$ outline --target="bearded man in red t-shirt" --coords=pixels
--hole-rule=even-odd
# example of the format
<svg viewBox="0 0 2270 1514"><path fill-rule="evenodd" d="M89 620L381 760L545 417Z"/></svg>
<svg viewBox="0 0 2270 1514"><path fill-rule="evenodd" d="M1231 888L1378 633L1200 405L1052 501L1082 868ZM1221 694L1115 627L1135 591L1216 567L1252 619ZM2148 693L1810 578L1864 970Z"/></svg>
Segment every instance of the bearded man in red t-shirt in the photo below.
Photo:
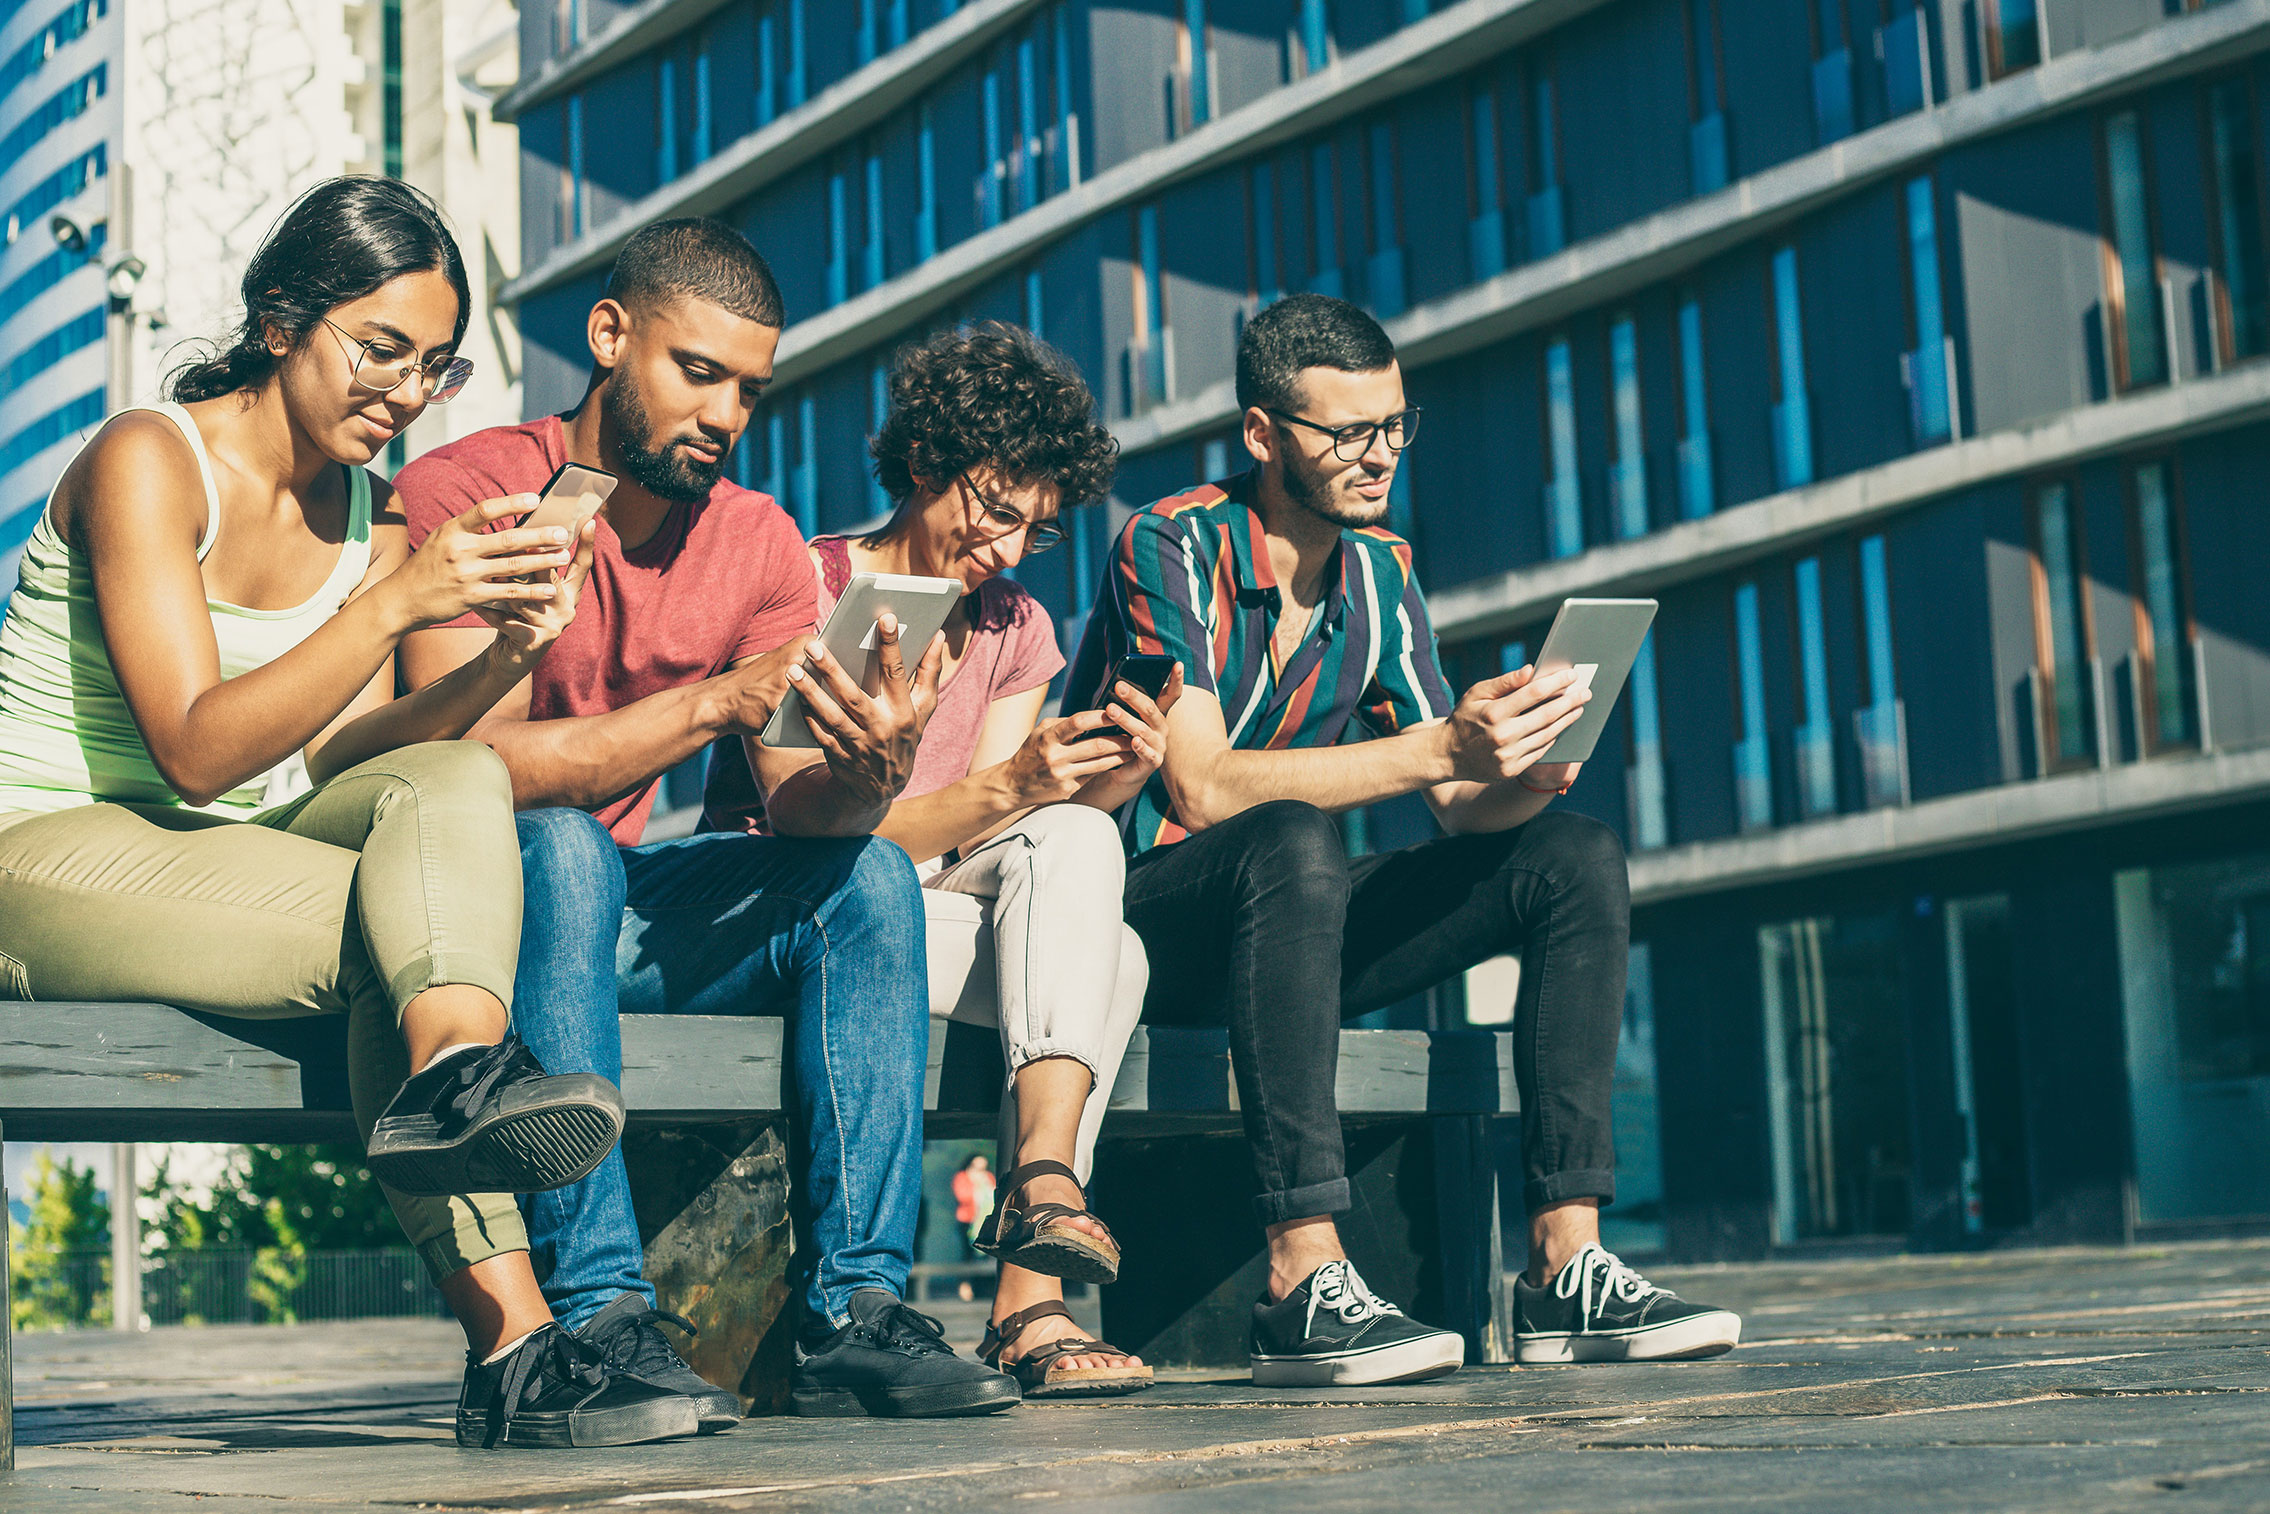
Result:
<svg viewBox="0 0 2270 1514"><path fill-rule="evenodd" d="M814 1238L803 1290L808 1313L791 1394L800 1412L943 1415L992 1412L1019 1400L1014 1380L954 1355L902 1300L919 1212L928 1025L923 903L907 853L869 834L907 781L939 668L935 643L911 670L898 660L895 623L881 623L885 686L868 697L815 640L816 582L798 531L772 499L727 482L724 467L770 378L785 311L767 263L739 232L711 220L683 219L650 224L628 240L588 321L590 385L575 411L476 433L423 455L396 478L414 543L477 500L538 490L569 460L615 474L574 625L540 666L470 733L501 755L516 785L527 893L514 1025L548 1070L621 1074L619 1012L784 1016L802 1162L796 1187ZM541 1294L516 1303L532 1329L554 1321L614 1364L699 1400L706 1430L735 1422L738 1400L692 1373L659 1326L619 1151L583 1182L542 1195L527 1216ZM742 737L775 835L714 834L641 844L660 777L716 739ZM413 688L441 679L484 652L494 633L468 621L406 639L400 665ZM823 753L762 747L755 739L789 686L800 689L822 730Z"/></svg>

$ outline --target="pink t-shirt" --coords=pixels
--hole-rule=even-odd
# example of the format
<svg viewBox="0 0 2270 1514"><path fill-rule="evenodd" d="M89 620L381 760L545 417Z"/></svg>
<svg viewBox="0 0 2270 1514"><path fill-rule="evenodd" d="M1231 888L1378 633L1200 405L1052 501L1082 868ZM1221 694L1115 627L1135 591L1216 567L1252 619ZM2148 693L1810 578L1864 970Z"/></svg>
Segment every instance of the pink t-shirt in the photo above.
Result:
<svg viewBox="0 0 2270 1514"><path fill-rule="evenodd" d="M1031 594L1007 578L995 577L976 589L971 633L964 655L940 694L917 751L915 767L901 797L914 799L967 778L984 722L995 700L1046 686L1064 666L1050 615ZM704 829L762 829L762 806L740 742L714 744L705 799ZM845 538L823 535L811 543L821 562L818 598L821 624L853 576Z"/></svg>
<svg viewBox="0 0 2270 1514"><path fill-rule="evenodd" d="M531 720L604 714L659 692L699 681L811 631L818 622L813 577L800 533L770 497L721 480L703 502L675 505L653 537L629 550L603 517L597 533L593 566L573 622L531 675ZM425 453L395 477L413 545L478 501L514 493L540 491L567 454L561 418L549 415L520 425L485 429ZM593 810L621 845L636 845L642 837L658 779ZM480 627L480 619L468 615L452 625Z"/></svg>

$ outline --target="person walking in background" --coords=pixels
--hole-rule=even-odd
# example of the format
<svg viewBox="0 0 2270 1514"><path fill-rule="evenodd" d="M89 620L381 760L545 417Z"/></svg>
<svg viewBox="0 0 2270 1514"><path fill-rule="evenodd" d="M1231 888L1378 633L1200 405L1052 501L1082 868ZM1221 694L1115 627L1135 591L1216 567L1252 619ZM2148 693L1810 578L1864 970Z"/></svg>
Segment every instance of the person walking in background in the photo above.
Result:
<svg viewBox="0 0 2270 1514"><path fill-rule="evenodd" d="M719 222L693 218L651 223L626 241L588 321L589 387L574 412L477 432L424 454L398 476L413 540L440 530L474 498L540 486L568 460L619 476L598 520L589 582L572 634L471 733L500 755L513 783L529 899L517 1001L522 1032L549 1065L620 1076L620 1013L767 1014L787 1019L799 1203L811 1223L792 1402L799 1413L931 1416L994 1412L1019 1402L1014 1380L952 1353L933 1322L903 1303L920 1209L923 1096L929 1042L921 891L905 850L872 834L913 772L921 716L935 699L942 648L900 650L890 616L874 628L889 678L869 697L814 637L817 584L800 535L775 502L725 480L725 467L769 378L786 311L768 265L743 235ZM710 1429L733 1424L739 1400L688 1369L662 1327L619 1154L586 1179L530 1202L529 1227L546 1296L564 1323L611 1360L693 1400ZM748 753L774 835L712 834L645 844L643 831L661 775L721 738ZM418 633L404 647L404 675L413 688L448 680L481 654L481 626L462 618ZM754 741L791 685L802 690L827 751L761 748Z"/></svg>
<svg viewBox="0 0 2270 1514"><path fill-rule="evenodd" d="M1122 683L1104 709L1042 720L1049 684L1064 665L1049 614L1008 572L1064 539L1063 513L1098 500L1110 483L1116 450L1086 384L1066 358L1020 327L988 321L937 333L897 354L889 378L890 408L870 447L877 479L896 507L889 519L865 536L820 536L809 545L824 616L859 572L954 579L965 592L946 622L941 688L907 785L875 832L903 846L925 876L931 1014L999 1026L1007 1074L998 1147L1006 1170L971 1243L1003 1263L981 1359L1001 1365L1033 1396L1130 1392L1150 1382L1147 1365L1079 1331L1063 1304L1063 1277L1103 1284L1116 1279L1120 1248L1107 1226L1088 1213L1083 1185L1124 1049L1140 1015L1147 972L1142 947L1119 917L1126 870L1111 812L1141 791L1166 753L1165 719L1180 687L1170 682L1157 701ZM765 826L743 750L729 743L713 758L705 826Z"/></svg>
<svg viewBox="0 0 2270 1514"><path fill-rule="evenodd" d="M956 1220L961 1226L972 1257L979 1255L977 1243L980 1232L994 1209L996 1181L987 1158L980 1153L968 1158L952 1179L952 1189L956 1204Z"/></svg>
<svg viewBox="0 0 2270 1514"><path fill-rule="evenodd" d="M695 1417L678 1398L612 1372L552 1324L511 1194L573 1182L613 1149L623 1114L613 1083L591 1075L550 1076L508 1030L523 900L508 777L492 752L457 738L545 659L572 622L592 539L510 526L535 500L510 490L471 499L411 548L399 503L366 465L423 410L460 389L470 366L455 354L471 308L460 254L430 201L396 179L347 177L318 184L287 211L246 266L244 322L221 353L171 375L170 402L115 414L65 469L28 545L0 637L0 988L16 999L156 1001L233 1017L346 1016L352 1103L374 1173L467 1335L469 1351L456 1428L461 1445L603 1445L694 1433ZM415 694L395 698L396 657L406 635L464 616L481 629L465 665Z"/></svg>

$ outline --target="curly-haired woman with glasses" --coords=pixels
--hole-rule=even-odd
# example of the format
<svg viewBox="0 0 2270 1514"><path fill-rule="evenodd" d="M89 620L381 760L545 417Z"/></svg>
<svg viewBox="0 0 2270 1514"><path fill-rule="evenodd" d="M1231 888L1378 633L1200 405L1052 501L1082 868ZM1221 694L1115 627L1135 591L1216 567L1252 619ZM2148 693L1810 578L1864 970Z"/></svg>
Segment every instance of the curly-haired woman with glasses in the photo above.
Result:
<svg viewBox="0 0 2270 1514"><path fill-rule="evenodd" d="M571 621L592 545L559 528L484 530L534 505L525 494L481 501L412 552L393 490L368 467L407 425L460 390L471 365L456 355L471 304L460 253L430 200L396 180L353 177L318 184L287 211L246 267L243 323L220 351L173 374L167 401L114 414L65 467L32 533L0 634L0 996L33 1001L151 1000L236 1018L343 1015L354 1108L374 1170L473 1346L458 1437L483 1444L601 1444L694 1433L687 1401L605 1372L550 1325L513 1195L576 1181L612 1149L624 1115L618 1092L596 1075L548 1076L508 1030L523 906L511 783L493 751L458 737L532 669ZM487 652L447 679L396 699L395 654L405 635L473 612L494 630Z"/></svg>
<svg viewBox="0 0 2270 1514"><path fill-rule="evenodd" d="M1091 391L1067 359L1022 328L988 322L941 332L899 353L889 378L890 412L870 446L877 478L896 509L873 533L813 539L822 619L857 572L957 578L967 592L948 621L940 693L921 740L912 777L875 834L901 844L924 872L932 1014L999 1024L1007 1064L996 1209L977 1243L1003 1264L982 1357L1018 1378L1027 1398L1125 1393L1148 1385L1152 1369L1126 1353L1084 1337L1064 1310L1061 1280L1111 1281L1120 1253L1108 1227L1087 1213L1082 1183L1121 1058L1139 1016L1149 971L1140 944L1120 919L1125 864L1112 812L1136 796L1164 759L1167 710L1182 688L1179 671L1155 701L1126 683L1109 709L1042 720L1049 684L1064 665L1049 614L1007 571L1064 541L1063 513L1101 498L1115 470L1115 442L1097 421ZM723 763L712 778L711 817L746 808L746 773Z"/></svg>

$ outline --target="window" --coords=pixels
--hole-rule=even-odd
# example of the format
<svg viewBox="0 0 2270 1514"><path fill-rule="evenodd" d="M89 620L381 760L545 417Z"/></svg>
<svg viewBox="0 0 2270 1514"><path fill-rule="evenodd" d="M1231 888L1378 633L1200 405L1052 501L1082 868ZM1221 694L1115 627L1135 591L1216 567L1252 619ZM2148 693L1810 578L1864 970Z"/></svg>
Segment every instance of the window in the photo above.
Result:
<svg viewBox="0 0 2270 1514"><path fill-rule="evenodd" d="M785 95L786 108L793 109L805 104L808 87L806 21L806 0L785 0L787 11L787 69Z"/></svg>
<svg viewBox="0 0 2270 1514"><path fill-rule="evenodd" d="M562 162L562 204L565 214L560 241L581 236L587 226L587 208L584 163L583 100L581 93L568 96L564 114L564 148Z"/></svg>
<svg viewBox="0 0 2270 1514"><path fill-rule="evenodd" d="M1331 49L1329 16L1327 0L1300 0L1298 31L1299 44L1292 54L1302 66L1291 76L1296 78L1321 71L1329 65Z"/></svg>
<svg viewBox="0 0 2270 1514"><path fill-rule="evenodd" d="M1730 178L1723 59L1723 37L1718 0L1684 0L1690 100L1690 169L1692 192L1699 196L1723 188Z"/></svg>
<svg viewBox="0 0 2270 1514"><path fill-rule="evenodd" d="M1140 207L1134 219L1135 242L1133 263L1135 335L1131 345L1128 365L1130 414L1173 398L1170 335L1166 324L1165 293L1160 254L1157 206Z"/></svg>
<svg viewBox="0 0 2270 1514"><path fill-rule="evenodd" d="M1733 750L1738 826L1745 831L1771 826L1773 814L1758 593L1755 582L1745 582L1736 587L1733 600L1736 687L1734 691L1741 735Z"/></svg>
<svg viewBox="0 0 2270 1514"><path fill-rule="evenodd" d="M779 48L776 16L769 8L758 17L755 118L759 127L769 124L779 113L779 100L776 84L779 74Z"/></svg>
<svg viewBox="0 0 2270 1514"><path fill-rule="evenodd" d="M1860 754L1863 802L1870 807L1908 802L1908 783L1905 750L1904 709L1896 693L1885 542L1881 534L1864 537L1859 545L1862 639L1869 704L1855 714L1856 742Z"/></svg>
<svg viewBox="0 0 2270 1514"><path fill-rule="evenodd" d="M1527 256L1533 260L1556 254L1566 242L1554 74L1549 59L1532 59L1527 74L1530 122L1527 138Z"/></svg>
<svg viewBox="0 0 2270 1514"><path fill-rule="evenodd" d="M2032 510L2033 584L2036 655L2038 769L2044 773L2094 762L2098 750L2093 637L2086 596L2085 560L2074 488L2068 480L2041 483L2035 491Z"/></svg>
<svg viewBox="0 0 2270 1514"><path fill-rule="evenodd" d="M798 398L798 457L794 474L794 502L792 511L800 532L808 539L819 532L819 494L816 398L807 392Z"/></svg>
<svg viewBox="0 0 2270 1514"><path fill-rule="evenodd" d="M1893 0L1877 36L1876 51L1881 62L1886 117L1898 117L1924 108L1933 102L1930 39L1923 4L1918 0Z"/></svg>
<svg viewBox="0 0 2270 1514"><path fill-rule="evenodd" d="M1277 211L1271 163L1263 159L1252 164L1248 179L1249 275L1248 288L1258 308L1265 308L1281 297L1282 287L1277 234Z"/></svg>
<svg viewBox="0 0 2270 1514"><path fill-rule="evenodd" d="M1610 464L1611 510L1618 536L1628 540L1648 533L1649 521L1635 322L1628 312L1612 320L1609 335L1609 362L1611 381L1612 436L1615 454Z"/></svg>
<svg viewBox="0 0 2270 1514"><path fill-rule="evenodd" d="M4 323L71 273L100 259L106 240L106 226L99 224L89 232L87 248L80 252L58 249L38 261L0 290L0 323Z"/></svg>
<svg viewBox="0 0 2270 1514"><path fill-rule="evenodd" d="M33 227L54 207L84 191L90 183L107 175L107 144L98 142L95 146L35 183L10 209L4 228L4 243L12 246L25 229ZM99 223L94 234L99 234Z"/></svg>
<svg viewBox="0 0 2270 1514"><path fill-rule="evenodd" d="M705 34L697 40L693 56L694 92L694 114L690 152L691 164L697 166L709 160L714 148L711 51L708 38Z"/></svg>
<svg viewBox="0 0 2270 1514"><path fill-rule="evenodd" d="M1954 355L1945 330L1932 177L1926 175L1910 180L1905 188L1911 334L1916 344L1902 359L1903 379L1908 393L1912 433L1918 446L1947 440L1952 432L1951 376Z"/></svg>
<svg viewBox="0 0 2270 1514"><path fill-rule="evenodd" d="M2168 376L2158 258L2153 236L2142 127L2138 112L2132 109L2112 113L2102 122L2103 214L2104 218L2105 326L2111 360L2110 371L2115 389L2123 390L2162 383Z"/></svg>
<svg viewBox="0 0 2270 1514"><path fill-rule="evenodd" d="M386 0L381 9L381 102L382 170L388 177L401 177L403 163L403 21L401 0ZM403 439L398 434L389 446L389 457L398 464Z"/></svg>
<svg viewBox="0 0 2270 1514"><path fill-rule="evenodd" d="M1817 141L1824 145L1851 135L1854 129L1853 66L1844 0L1810 0L1807 9L1812 37L1814 61L1812 79Z"/></svg>
<svg viewBox="0 0 2270 1514"><path fill-rule="evenodd" d="M1666 788L1661 738L1656 662L1650 629L1631 668L1628 697L1630 704L1630 762L1627 774L1627 807L1630 817L1630 844L1636 849L1660 848L1668 843Z"/></svg>
<svg viewBox="0 0 2270 1514"><path fill-rule="evenodd" d="M83 113L93 101L103 96L107 89L107 63L99 65L66 85L35 108L0 141L0 163L13 164L21 160L30 147L54 130Z"/></svg>
<svg viewBox="0 0 2270 1514"><path fill-rule="evenodd" d="M888 389L889 367L888 362L877 360L870 366L868 432L870 439L882 431L889 410L889 394ZM875 515L880 516L889 512L892 503L879 478L871 475L870 486L870 506Z"/></svg>
<svg viewBox="0 0 2270 1514"><path fill-rule="evenodd" d="M1167 85L1170 104L1169 136L1179 136L1211 119L1211 52L1204 0L1183 0L1176 30L1176 57Z"/></svg>
<svg viewBox="0 0 2270 1514"><path fill-rule="evenodd" d="M863 288L873 288L883 283L887 275L887 253L884 217L883 162L880 150L871 144L865 150L863 160L864 197L864 216L862 256Z"/></svg>
<svg viewBox="0 0 2270 1514"><path fill-rule="evenodd" d="M2251 85L2242 77L2211 84L2205 97L2210 147L2211 227L2214 270L2212 293L2216 316L2218 359L2226 363L2270 352L2270 273L2265 273L2264 211L2260 188L2262 161L2257 147L2256 116Z"/></svg>
<svg viewBox="0 0 2270 1514"><path fill-rule="evenodd" d="M1023 282L1024 326L1037 336L1044 333L1043 283L1041 270L1036 266L1027 270Z"/></svg>
<svg viewBox="0 0 2270 1514"><path fill-rule="evenodd" d="M917 146L918 202L915 227L917 260L926 260L935 255L938 249L935 138L930 107L926 101L918 108Z"/></svg>
<svg viewBox="0 0 2270 1514"><path fill-rule="evenodd" d="M35 376L73 353L103 341L106 312L98 306L64 323L22 349L0 373L0 393L13 393Z"/></svg>
<svg viewBox="0 0 2270 1514"><path fill-rule="evenodd" d="M1470 276L1478 282L1502 272L1505 265L1505 229L1497 103L1494 92L1485 82L1470 90L1467 107L1469 230Z"/></svg>
<svg viewBox="0 0 2270 1514"><path fill-rule="evenodd" d="M1834 813L1837 808L1833 740L1829 696L1820 560L1817 556L1800 559L1794 570L1796 626L1798 642L1798 694L1801 720L1793 735L1801 813L1810 818Z"/></svg>
<svg viewBox="0 0 2270 1514"><path fill-rule="evenodd" d="M1003 218L1003 186L1008 168L1003 158L1001 80L999 67L989 67L981 79L981 102L983 161L977 180L977 203L978 223L981 229L997 226Z"/></svg>
<svg viewBox="0 0 2270 1514"><path fill-rule="evenodd" d="M847 173L839 163L830 172L828 180L828 261L826 267L826 297L829 306L839 305L849 296L849 246Z"/></svg>
<svg viewBox="0 0 2270 1514"><path fill-rule="evenodd" d="M586 31L585 0L556 0L554 38L554 53L565 52L583 42Z"/></svg>
<svg viewBox="0 0 2270 1514"><path fill-rule="evenodd" d="M2040 31L2036 0L1977 0L1985 33L1988 76L1994 78L2034 66L2041 61Z"/></svg>
<svg viewBox="0 0 2270 1514"><path fill-rule="evenodd" d="M1548 554L1556 559L1573 556L1585 548L1578 472L1570 346L1565 336L1550 340L1545 351L1546 435L1550 471L1544 491Z"/></svg>
<svg viewBox="0 0 2270 1514"><path fill-rule="evenodd" d="M666 185L676 179L678 172L679 107L675 50L665 50L658 56L656 66L657 102L657 182Z"/></svg>
<svg viewBox="0 0 2270 1514"><path fill-rule="evenodd" d="M104 391L97 388L35 419L0 445L0 474L6 474L69 437L100 422L103 418L105 403Z"/></svg>
<svg viewBox="0 0 2270 1514"><path fill-rule="evenodd" d="M1079 118L1073 108L1072 52L1070 38L1071 23L1061 2L1053 11L1055 113L1057 120L1055 151L1062 167L1051 175L1059 190L1074 188L1080 183Z"/></svg>
<svg viewBox="0 0 2270 1514"><path fill-rule="evenodd" d="M76 0L15 50L0 66L0 97L4 97L39 71L63 46L85 34L94 21L107 15L107 0ZM10 19L15 6L0 3L0 26Z"/></svg>
<svg viewBox="0 0 2270 1514"><path fill-rule="evenodd" d="M1770 265L1768 300L1771 390L1773 440L1777 487L1788 489L1812 482L1813 470L1808 393L1797 270L1794 249L1784 247L1773 254Z"/></svg>
<svg viewBox="0 0 2270 1514"><path fill-rule="evenodd" d="M904 45L910 38L910 0L885 0L887 46L894 49Z"/></svg>
<svg viewBox="0 0 2270 1514"><path fill-rule="evenodd" d="M1307 159L1311 210L1310 247L1310 290L1337 297L1343 294L1339 217L1333 145L1327 141L1314 144Z"/></svg>
<svg viewBox="0 0 2270 1514"><path fill-rule="evenodd" d="M1040 201L1040 136L1036 41L1029 33L1018 41L1016 49L1018 124L1018 139L1014 150L1016 205L1019 211L1031 208Z"/></svg>
<svg viewBox="0 0 2270 1514"><path fill-rule="evenodd" d="M1401 246L1397 186L1395 132L1391 121L1376 121L1370 126L1365 138L1365 161L1369 208L1367 223L1369 254L1366 267L1366 294L1374 314L1386 319L1402 312L1406 299L1404 258Z"/></svg>
<svg viewBox="0 0 2270 1514"><path fill-rule="evenodd" d="M776 399L766 421L766 471L764 489L782 508L794 515L793 504L788 492L786 425L780 402Z"/></svg>
<svg viewBox="0 0 2270 1514"><path fill-rule="evenodd" d="M2150 752L2198 744L2193 636L2185 578L2181 528L2170 463L2162 458L2135 465L2129 476L2130 551L2136 646L2131 682L2141 749Z"/></svg>
<svg viewBox="0 0 2270 1514"><path fill-rule="evenodd" d="M877 10L879 0L858 0L858 14L855 32L855 56L858 64L864 65L874 60L880 51L880 31Z"/></svg>
<svg viewBox="0 0 2270 1514"><path fill-rule="evenodd" d="M1678 447L1681 518L1691 520L1710 515L1714 508L1713 473L1709 426L1702 315L1698 298L1688 293L1679 299L1677 314L1680 401L1682 432Z"/></svg>

